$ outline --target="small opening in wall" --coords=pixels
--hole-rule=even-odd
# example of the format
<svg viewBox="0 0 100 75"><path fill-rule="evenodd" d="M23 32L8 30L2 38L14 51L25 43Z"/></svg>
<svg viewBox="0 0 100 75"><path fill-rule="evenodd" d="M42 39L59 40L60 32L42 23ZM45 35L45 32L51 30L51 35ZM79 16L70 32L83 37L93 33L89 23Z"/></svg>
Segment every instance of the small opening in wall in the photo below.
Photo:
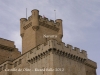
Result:
<svg viewBox="0 0 100 75"><path fill-rule="evenodd" d="M4 71L6 68L6 64L4 64L3 69Z"/></svg>
<svg viewBox="0 0 100 75"><path fill-rule="evenodd" d="M17 62L15 62L14 65L15 68L17 66Z"/></svg>
<svg viewBox="0 0 100 75"><path fill-rule="evenodd" d="M19 61L18 65L20 65L22 61L20 58Z"/></svg>

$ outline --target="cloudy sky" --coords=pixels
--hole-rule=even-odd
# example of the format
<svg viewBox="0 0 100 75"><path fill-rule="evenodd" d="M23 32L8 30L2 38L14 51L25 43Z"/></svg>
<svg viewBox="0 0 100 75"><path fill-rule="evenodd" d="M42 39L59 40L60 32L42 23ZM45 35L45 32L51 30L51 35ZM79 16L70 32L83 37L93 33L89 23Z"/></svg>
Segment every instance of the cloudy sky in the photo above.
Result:
<svg viewBox="0 0 100 75"><path fill-rule="evenodd" d="M20 18L26 17L26 7L27 9L27 15L30 16L31 14L31 10L36 9L38 9L40 15L44 15L50 19L54 20L55 18L55 14L54 10L56 10L56 18L58 19L62 19L63 21L63 33L64 31L63 42L67 43L65 44L70 44L74 46L74 47L78 47L87 51L88 53L88 58L89 58L94 61L97 62L98 67L97 71L97 75L100 75L100 0L8 0L0 0L0 38L3 38L8 39L14 41L17 48L19 48L19 51L21 51L21 45L20 28Z"/></svg>

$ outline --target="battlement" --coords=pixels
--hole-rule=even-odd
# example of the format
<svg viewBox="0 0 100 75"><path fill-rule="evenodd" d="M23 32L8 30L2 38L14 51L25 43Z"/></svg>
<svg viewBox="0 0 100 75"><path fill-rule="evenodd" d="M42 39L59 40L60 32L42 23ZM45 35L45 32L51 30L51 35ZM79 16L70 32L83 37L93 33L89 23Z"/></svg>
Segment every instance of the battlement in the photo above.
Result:
<svg viewBox="0 0 100 75"><path fill-rule="evenodd" d="M48 42L40 45L39 45L36 47L30 50L27 54L27 60L33 59L31 58L38 56L39 54L40 56L42 52L43 53L48 52L49 49L53 49L52 50L54 49L54 53L55 53L59 54L59 52L61 56L63 53L63 57L65 55L73 59L80 61L83 61L88 58L87 57L86 55L87 55L86 51L82 50L81 52L80 49L75 47L74 50L72 46L68 44L66 47L65 45L62 41L62 43L59 43L55 40L48 40L50 41L46 41ZM55 52L55 50L56 50L56 51Z"/></svg>
<svg viewBox="0 0 100 75"><path fill-rule="evenodd" d="M59 43L55 40L51 41L54 42L54 48L58 49L56 50L61 50L70 54L80 57L84 59L87 59L87 52L84 50L80 50L79 48L75 47L73 49L73 46L68 44L66 46L65 43L61 42L63 43Z"/></svg>
<svg viewBox="0 0 100 75"><path fill-rule="evenodd" d="M97 63L89 59L88 58L85 62L85 64L96 69L97 67Z"/></svg>
<svg viewBox="0 0 100 75"><path fill-rule="evenodd" d="M52 26L54 26L58 28L59 28L60 24L60 23L50 19L50 21L48 18L44 17L43 18L40 14L39 16L39 20L40 24L39 22L40 25L43 21L45 24L48 24ZM60 20L62 19L58 19L56 20Z"/></svg>
<svg viewBox="0 0 100 75"><path fill-rule="evenodd" d="M81 50L77 47L72 48L74 47L73 46L68 44L67 45L66 47L70 49L71 50L76 51L77 55L79 53L85 54L83 55L87 56L87 52L85 50Z"/></svg>
<svg viewBox="0 0 100 75"><path fill-rule="evenodd" d="M15 47L14 42L6 39L0 38L0 45L3 45L5 46L14 48ZM2 46L0 46L0 47L1 47Z"/></svg>
<svg viewBox="0 0 100 75"><path fill-rule="evenodd" d="M46 27L49 28L53 29L57 31L59 31L59 29L62 29L62 20L60 19L56 19L55 21L50 19L50 20L47 18L40 15L39 16L39 11L36 9L35 9L31 11L32 13L32 15L27 18L29 19L23 18L20 19L21 28L23 28L25 30L30 27L33 26L37 26L41 25ZM31 24L30 25L30 23L31 23Z"/></svg>

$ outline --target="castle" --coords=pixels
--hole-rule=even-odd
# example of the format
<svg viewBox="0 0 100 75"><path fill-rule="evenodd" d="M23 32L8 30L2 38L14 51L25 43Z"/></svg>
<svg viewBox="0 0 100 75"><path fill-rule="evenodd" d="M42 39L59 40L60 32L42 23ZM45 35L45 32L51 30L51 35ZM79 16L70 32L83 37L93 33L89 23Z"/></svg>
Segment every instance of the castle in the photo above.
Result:
<svg viewBox="0 0 100 75"><path fill-rule="evenodd" d="M44 17L44 19L40 14L39 16L39 11L37 9L31 10L32 14L28 19L24 18L21 18L20 21L20 35L22 38L22 55L18 50L14 44L14 42L12 41L1 38L0 39L0 75L96 75L97 64L93 61L89 59L88 60L87 53L85 50L80 50L79 48L75 47L74 48L70 45L69 44L65 45L66 44L62 42L63 32L62 21L61 19L57 19L54 21Z"/></svg>

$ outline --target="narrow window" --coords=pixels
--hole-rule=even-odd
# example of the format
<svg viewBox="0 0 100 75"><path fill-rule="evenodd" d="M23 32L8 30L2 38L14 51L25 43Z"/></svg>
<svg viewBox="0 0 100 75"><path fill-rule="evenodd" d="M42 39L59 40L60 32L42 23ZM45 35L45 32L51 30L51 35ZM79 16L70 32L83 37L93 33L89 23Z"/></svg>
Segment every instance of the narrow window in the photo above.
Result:
<svg viewBox="0 0 100 75"><path fill-rule="evenodd" d="M21 59L19 59L19 61L18 65L22 64L21 63Z"/></svg>
<svg viewBox="0 0 100 75"><path fill-rule="evenodd" d="M5 65L4 63L3 70L6 69L6 63Z"/></svg>
<svg viewBox="0 0 100 75"><path fill-rule="evenodd" d="M15 68L17 66L17 62L15 62L14 65Z"/></svg>

